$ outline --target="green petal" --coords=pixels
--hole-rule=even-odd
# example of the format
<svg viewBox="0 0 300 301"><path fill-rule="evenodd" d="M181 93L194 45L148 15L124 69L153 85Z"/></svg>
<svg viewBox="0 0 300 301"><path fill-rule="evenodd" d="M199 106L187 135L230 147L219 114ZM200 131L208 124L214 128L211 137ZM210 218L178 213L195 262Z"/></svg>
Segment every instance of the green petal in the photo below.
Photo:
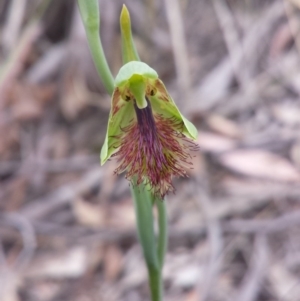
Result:
<svg viewBox="0 0 300 301"><path fill-rule="evenodd" d="M184 125L185 125L184 134L193 139L196 139L198 134L196 127L182 115L174 101L168 93L162 81L158 79L153 81L152 80L152 84L157 90L155 95L150 97L151 102L153 111L163 115L168 118L174 117L178 119L183 121Z"/></svg>
<svg viewBox="0 0 300 301"><path fill-rule="evenodd" d="M121 36L122 38L122 53L123 63L125 64L131 61L140 61L140 59L135 46L132 35L131 28L131 24L130 15L128 10L126 6L123 4L123 6L120 17Z"/></svg>
<svg viewBox="0 0 300 301"><path fill-rule="evenodd" d="M121 140L115 136L123 135L122 129L128 125L135 120L135 112L133 107L133 103L130 101L128 102L122 99L119 88L115 88L112 98L112 105L109 117L108 126L106 135L104 143L102 147L100 156L101 160L101 166L110 158L113 153L117 151L116 147Z"/></svg>
<svg viewBox="0 0 300 301"><path fill-rule="evenodd" d="M141 75L146 79L154 79L158 78L158 76L157 72L146 64L142 62L136 61L132 61L122 66L115 80L115 85L116 87L120 87L128 83L132 76L137 75Z"/></svg>
<svg viewBox="0 0 300 301"><path fill-rule="evenodd" d="M134 74L130 79L130 84L129 88L134 97L135 100L138 108L141 109L147 107L147 103L145 97L145 86L146 88L144 77L140 75Z"/></svg>

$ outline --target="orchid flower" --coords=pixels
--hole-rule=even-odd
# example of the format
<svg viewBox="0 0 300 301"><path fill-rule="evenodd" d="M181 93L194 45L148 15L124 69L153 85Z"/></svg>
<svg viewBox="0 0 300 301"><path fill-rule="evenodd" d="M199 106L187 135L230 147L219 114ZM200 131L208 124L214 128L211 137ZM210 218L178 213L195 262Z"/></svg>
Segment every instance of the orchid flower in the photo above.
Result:
<svg viewBox="0 0 300 301"><path fill-rule="evenodd" d="M116 77L114 90L112 96L112 103L105 142L101 151L101 164L105 163L111 157L117 157L118 166L115 171L116 175L126 171L126 178L132 181L134 176L138 185L143 182L149 184L154 194L159 196L163 199L166 194L175 190L171 180L173 176L186 176L186 169L192 165L190 153L198 148L197 144L193 141L197 135L197 131L193 124L182 115L160 79L156 71L143 62L131 61L123 66Z"/></svg>

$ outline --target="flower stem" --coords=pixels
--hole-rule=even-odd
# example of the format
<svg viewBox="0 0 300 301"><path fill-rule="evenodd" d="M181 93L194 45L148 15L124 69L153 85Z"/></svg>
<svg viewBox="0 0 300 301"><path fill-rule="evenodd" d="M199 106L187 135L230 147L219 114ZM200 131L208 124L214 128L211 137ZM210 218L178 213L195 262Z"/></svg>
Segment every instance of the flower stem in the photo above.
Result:
<svg viewBox="0 0 300 301"><path fill-rule="evenodd" d="M114 87L114 79L111 72L106 59L103 49L99 34L100 26L100 17L98 0L78 0L78 4L85 29L88 42L91 53L97 70L103 83L105 88L110 95L113 93Z"/></svg>
<svg viewBox="0 0 300 301"><path fill-rule="evenodd" d="M154 232L153 209L152 211L153 201L153 196L146 185L143 184L138 186L134 182L131 186L132 195L133 195L135 209L136 215L137 229L139 240L141 244L144 256L148 271L149 285L151 293L152 301L162 301L163 291L161 272L161 264L159 260L158 255L156 244L156 238Z"/></svg>
<svg viewBox="0 0 300 301"><path fill-rule="evenodd" d="M164 262L165 255L167 248L168 238L167 240L168 234L167 214L166 205L166 200L156 199L156 204L158 212L158 228L159 230L157 242L157 250L159 265L161 270L162 270Z"/></svg>
<svg viewBox="0 0 300 301"><path fill-rule="evenodd" d="M162 279L161 272L160 268L152 269L148 267L149 286L150 287L151 295L151 300L154 301L162 301L163 299L163 292Z"/></svg>

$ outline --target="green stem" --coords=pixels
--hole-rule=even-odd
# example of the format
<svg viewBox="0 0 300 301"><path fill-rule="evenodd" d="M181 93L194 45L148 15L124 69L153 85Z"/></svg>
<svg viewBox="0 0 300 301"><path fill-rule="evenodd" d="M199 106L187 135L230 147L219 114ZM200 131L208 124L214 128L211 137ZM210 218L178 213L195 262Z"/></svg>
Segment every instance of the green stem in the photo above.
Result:
<svg viewBox="0 0 300 301"><path fill-rule="evenodd" d="M163 292L161 274L161 266L159 262L156 245L156 240L154 232L153 210L152 209L153 204L152 201L152 193L149 191L147 186L143 184L141 185L136 185L136 183L131 184L131 189L133 197L136 216L137 230L140 243L142 248L148 271L149 281L149 285L151 293L152 301L161 301Z"/></svg>
<svg viewBox="0 0 300 301"><path fill-rule="evenodd" d="M162 269L163 268L164 260L167 248L168 236L167 210L166 209L166 200L156 199L156 204L158 211L158 228L159 230L157 242L157 250L158 258L160 269Z"/></svg>
<svg viewBox="0 0 300 301"><path fill-rule="evenodd" d="M138 186L135 183L131 185L131 191L133 196L136 215L137 230L139 239L142 246L144 255L147 265L147 266L154 269L159 267L156 251L156 244L154 232L154 226L152 208L152 204L151 197L143 184Z"/></svg>
<svg viewBox="0 0 300 301"><path fill-rule="evenodd" d="M114 88L114 79L111 72L106 59L103 49L99 34L100 26L100 17L98 0L78 0L78 4L85 29L89 46L96 68L103 82L105 88L110 95L112 95Z"/></svg>
<svg viewBox="0 0 300 301"><path fill-rule="evenodd" d="M152 301L162 301L163 299L163 291L161 271L159 268L155 269L148 268L149 285L151 292L151 297Z"/></svg>

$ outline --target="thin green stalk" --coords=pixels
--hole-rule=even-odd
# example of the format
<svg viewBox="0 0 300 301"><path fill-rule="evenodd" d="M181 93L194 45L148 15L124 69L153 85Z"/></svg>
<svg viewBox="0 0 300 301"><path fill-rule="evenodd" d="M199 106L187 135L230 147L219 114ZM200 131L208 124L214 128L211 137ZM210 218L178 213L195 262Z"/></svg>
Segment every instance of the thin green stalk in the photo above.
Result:
<svg viewBox="0 0 300 301"><path fill-rule="evenodd" d="M114 79L111 72L106 59L103 49L99 34L100 26L100 17L98 0L78 0L79 7L81 15L85 29L90 50L97 70L103 82L105 88L110 95L113 93L114 87Z"/></svg>
<svg viewBox="0 0 300 301"><path fill-rule="evenodd" d="M163 283L162 279L161 270L158 268L152 269L148 267L149 286L150 288L151 293L151 297L152 301L162 301L163 299L163 287L162 283Z"/></svg>
<svg viewBox="0 0 300 301"><path fill-rule="evenodd" d="M139 185L131 184L131 191L134 199L134 203L136 215L137 228L139 239L142 245L143 249L144 256L147 264L150 268L155 269L159 266L158 260L156 252L156 244L154 232L152 205L151 194L150 196L144 185Z"/></svg>
<svg viewBox="0 0 300 301"><path fill-rule="evenodd" d="M131 189L134 201L135 210L136 216L137 230L140 243L142 248L148 271L149 285L151 293L152 301L162 301L163 290L162 283L161 274L161 270L160 265L158 259L156 245L156 240L154 232L154 226L152 206L152 196L145 185L136 185L131 185Z"/></svg>
<svg viewBox="0 0 300 301"><path fill-rule="evenodd" d="M157 242L157 250L159 265L161 270L162 270L164 262L165 255L166 253L168 240L167 238L168 228L167 217L166 200L156 199L156 204L158 212L158 228L159 230Z"/></svg>

